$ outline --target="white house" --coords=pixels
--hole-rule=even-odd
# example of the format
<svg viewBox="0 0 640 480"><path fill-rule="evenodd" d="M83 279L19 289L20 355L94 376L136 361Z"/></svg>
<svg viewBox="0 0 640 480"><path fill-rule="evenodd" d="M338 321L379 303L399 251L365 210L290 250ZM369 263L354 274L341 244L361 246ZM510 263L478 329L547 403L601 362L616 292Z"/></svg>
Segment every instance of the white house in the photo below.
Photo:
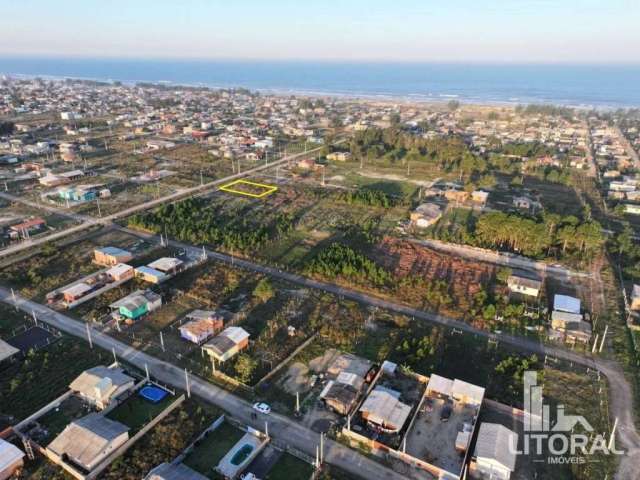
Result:
<svg viewBox="0 0 640 480"><path fill-rule="evenodd" d="M516 453L518 437L516 433L501 425L490 423L481 423L477 440L471 467L472 475L476 478L490 480L509 480L516 465Z"/></svg>
<svg viewBox="0 0 640 480"><path fill-rule="evenodd" d="M0 438L0 480L6 480L12 477L16 471L22 467L24 463L23 459L25 455L21 450L12 444Z"/></svg>

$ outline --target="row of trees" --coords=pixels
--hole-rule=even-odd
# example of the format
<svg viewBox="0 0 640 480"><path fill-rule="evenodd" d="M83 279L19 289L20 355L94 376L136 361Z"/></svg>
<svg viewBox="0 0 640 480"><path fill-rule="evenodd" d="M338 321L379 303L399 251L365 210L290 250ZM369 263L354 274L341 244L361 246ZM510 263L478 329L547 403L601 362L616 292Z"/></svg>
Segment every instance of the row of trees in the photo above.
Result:
<svg viewBox="0 0 640 480"><path fill-rule="evenodd" d="M368 206L388 208L394 206L397 201L384 192L380 190L365 188L360 188L354 191L347 191L339 193L339 199L349 204L356 204Z"/></svg>
<svg viewBox="0 0 640 480"><path fill-rule="evenodd" d="M547 254L553 248L561 249L562 253L575 253L582 257L588 257L601 248L604 238L600 224L592 219L582 222L575 216L562 216L555 214L548 214L539 219L524 217L518 214L510 214L502 212L490 212L480 216L475 225L473 237L478 245L521 253L528 256L539 257Z"/></svg>

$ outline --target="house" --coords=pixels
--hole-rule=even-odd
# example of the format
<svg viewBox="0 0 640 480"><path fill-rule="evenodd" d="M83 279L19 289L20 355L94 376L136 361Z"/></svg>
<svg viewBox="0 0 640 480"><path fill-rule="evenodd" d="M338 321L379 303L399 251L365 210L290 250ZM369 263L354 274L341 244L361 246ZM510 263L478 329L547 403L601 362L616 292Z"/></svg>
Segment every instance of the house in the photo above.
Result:
<svg viewBox="0 0 640 480"><path fill-rule="evenodd" d="M331 380L325 386L319 397L329 409L343 416L347 416L356 405L359 397L360 391L350 384L342 383L337 381Z"/></svg>
<svg viewBox="0 0 640 480"><path fill-rule="evenodd" d="M174 142L161 140L149 140L146 145L149 150L154 150L167 149L175 147L176 145Z"/></svg>
<svg viewBox="0 0 640 480"><path fill-rule="evenodd" d="M476 190L471 193L471 198L472 202L482 207L486 206L486 204L488 200L489 193L481 190Z"/></svg>
<svg viewBox="0 0 640 480"><path fill-rule="evenodd" d="M640 205L630 204L625 204L624 207L624 212L630 214L636 215L640 215Z"/></svg>
<svg viewBox="0 0 640 480"><path fill-rule="evenodd" d="M418 206L410 215L410 220L412 225L419 228L426 228L437 223L442 216L442 210L440 206L434 203L425 203Z"/></svg>
<svg viewBox="0 0 640 480"><path fill-rule="evenodd" d="M123 393L133 388L135 382L133 378L125 374L123 370L119 368L111 368L103 366L98 366L87 370L81 374L71 383L69 387L74 393L99 409L104 409L108 407L112 401L116 399Z"/></svg>
<svg viewBox="0 0 640 480"><path fill-rule="evenodd" d="M144 280L150 283L157 284L162 282L168 276L164 273L148 266L140 266L135 269L135 276Z"/></svg>
<svg viewBox="0 0 640 480"><path fill-rule="evenodd" d="M181 337L193 343L200 345L221 330L222 330L224 323L223 317L213 311L194 310L185 317L186 322L179 327Z"/></svg>
<svg viewBox="0 0 640 480"><path fill-rule="evenodd" d="M161 307L162 303L162 297L150 290L139 290L110 305L111 309L117 310L120 315L131 320L135 320L148 313Z"/></svg>
<svg viewBox="0 0 640 480"><path fill-rule="evenodd" d="M223 331L204 345L203 350L211 357L219 362L223 362L231 358L242 350L248 346L250 334L240 327L228 327Z"/></svg>
<svg viewBox="0 0 640 480"><path fill-rule="evenodd" d="M630 308L633 310L640 310L640 285L636 285L634 284L631 296Z"/></svg>
<svg viewBox="0 0 640 480"><path fill-rule="evenodd" d="M453 202L457 204L466 202L470 196L469 192L462 190L449 189L444 192L444 196L448 201Z"/></svg>
<svg viewBox="0 0 640 480"><path fill-rule="evenodd" d="M18 448L12 444L0 438L0 480L7 480L13 477L16 472L23 467L25 454Z"/></svg>
<svg viewBox="0 0 640 480"><path fill-rule="evenodd" d="M93 287L83 282L80 282L65 289L61 292L66 303L72 303L87 295L87 294L93 290Z"/></svg>
<svg viewBox="0 0 640 480"><path fill-rule="evenodd" d="M565 295L556 294L554 297L554 305L552 309L569 313L580 314L581 312L581 301L577 298Z"/></svg>
<svg viewBox="0 0 640 480"><path fill-rule="evenodd" d="M542 281L538 278L534 278L533 275L525 275L517 273L514 273L507 278L507 285L510 291L519 294L536 298L539 296L542 285Z"/></svg>
<svg viewBox="0 0 640 480"><path fill-rule="evenodd" d="M361 416L371 426L387 433L397 433L402 429L408 418L412 408L400 401L400 392L379 386L378 385L369 395L360 408Z"/></svg>
<svg viewBox="0 0 640 480"><path fill-rule="evenodd" d="M120 282L128 280L134 278L134 268L129 265L123 263L119 263L108 269L105 273L115 282Z"/></svg>
<svg viewBox="0 0 640 480"><path fill-rule="evenodd" d="M176 258L165 257L156 260L148 264L148 267L164 273L168 275L177 273L183 264L183 261Z"/></svg>
<svg viewBox="0 0 640 480"><path fill-rule="evenodd" d="M67 459L84 470L90 472L129 439L128 427L118 422L109 419L98 413L93 413L72 422L47 446L47 450L60 457Z"/></svg>
<svg viewBox="0 0 640 480"><path fill-rule="evenodd" d="M311 170L315 168L316 164L314 160L310 159L306 158L308 159L303 159L297 162L297 164L298 168L306 170Z"/></svg>
<svg viewBox="0 0 640 480"><path fill-rule="evenodd" d="M144 480L208 480L208 478L202 475L181 463L176 464L164 463L151 470Z"/></svg>
<svg viewBox="0 0 640 480"><path fill-rule="evenodd" d="M44 219L37 217L22 222L18 224L10 226L10 236L13 238L28 238L32 233L36 233L42 231L46 227L46 223Z"/></svg>
<svg viewBox="0 0 640 480"><path fill-rule="evenodd" d="M338 161L345 162L351 159L351 153L349 152L334 152L329 154L328 154L326 158L330 161Z"/></svg>
<svg viewBox="0 0 640 480"><path fill-rule="evenodd" d="M516 455L518 440L517 434L511 430L499 424L489 423L484 422L480 426L470 470L472 477L484 480L509 480L512 473L515 469L516 463Z"/></svg>
<svg viewBox="0 0 640 480"><path fill-rule="evenodd" d="M94 250L94 262L100 265L111 266L122 263L127 263L133 259L133 255L128 251L115 247L109 247L98 248Z"/></svg>
<svg viewBox="0 0 640 480"><path fill-rule="evenodd" d="M0 338L0 362L9 359L21 351Z"/></svg>
<svg viewBox="0 0 640 480"><path fill-rule="evenodd" d="M331 409L341 415L348 415L356 405L365 384L365 378L356 373L345 371L341 371L335 380L330 380L321 393L319 398Z"/></svg>

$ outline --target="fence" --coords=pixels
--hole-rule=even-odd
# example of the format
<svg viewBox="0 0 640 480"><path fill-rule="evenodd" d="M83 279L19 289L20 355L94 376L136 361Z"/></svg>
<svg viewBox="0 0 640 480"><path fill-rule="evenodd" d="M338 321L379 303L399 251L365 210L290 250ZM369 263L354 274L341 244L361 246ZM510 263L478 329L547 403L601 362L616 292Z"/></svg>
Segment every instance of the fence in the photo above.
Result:
<svg viewBox="0 0 640 480"><path fill-rule="evenodd" d="M269 379L282 369L292 359L310 344L317 337L318 333L315 333L299 346L289 355L274 368L269 372L256 384L254 388L257 389L266 381Z"/></svg>

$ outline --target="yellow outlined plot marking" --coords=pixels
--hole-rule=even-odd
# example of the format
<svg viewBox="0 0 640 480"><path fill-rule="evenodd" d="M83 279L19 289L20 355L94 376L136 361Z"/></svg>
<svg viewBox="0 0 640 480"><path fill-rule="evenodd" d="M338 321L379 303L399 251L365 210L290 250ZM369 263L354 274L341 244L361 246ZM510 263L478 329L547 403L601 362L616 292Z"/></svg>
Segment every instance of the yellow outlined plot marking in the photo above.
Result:
<svg viewBox="0 0 640 480"><path fill-rule="evenodd" d="M219 189L226 192L238 194L256 198L261 198L271 194L278 190L277 186L253 182L243 179L239 179L220 187ZM245 184L252 189L262 189L261 193L255 193L237 188L235 188Z"/></svg>

